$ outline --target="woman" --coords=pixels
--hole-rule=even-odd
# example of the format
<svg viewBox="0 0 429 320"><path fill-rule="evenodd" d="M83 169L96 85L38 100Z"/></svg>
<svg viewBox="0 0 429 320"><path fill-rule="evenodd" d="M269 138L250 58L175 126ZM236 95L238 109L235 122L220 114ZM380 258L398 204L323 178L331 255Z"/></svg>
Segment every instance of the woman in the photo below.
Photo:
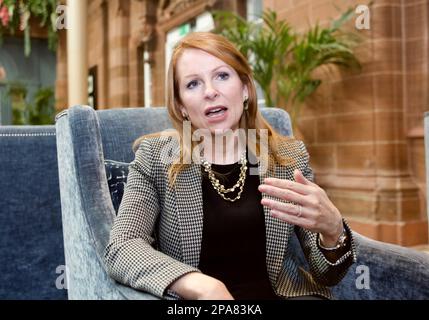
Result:
<svg viewBox="0 0 429 320"><path fill-rule="evenodd" d="M180 41L173 53L168 76L168 109L171 120L176 129L175 134L151 134L138 140L135 160L130 165L128 181L105 255L106 264L111 276L120 282L163 298L202 299L249 299L332 298L328 287L338 283L356 258L355 248L350 229L324 191L314 183L308 155L302 142L277 134L263 118L258 110L255 88L250 68L246 60L232 44L221 36L209 33L192 33ZM310 269L305 270L298 260L303 252ZM165 161L166 154L171 155L171 150L176 150L171 161Z"/></svg>

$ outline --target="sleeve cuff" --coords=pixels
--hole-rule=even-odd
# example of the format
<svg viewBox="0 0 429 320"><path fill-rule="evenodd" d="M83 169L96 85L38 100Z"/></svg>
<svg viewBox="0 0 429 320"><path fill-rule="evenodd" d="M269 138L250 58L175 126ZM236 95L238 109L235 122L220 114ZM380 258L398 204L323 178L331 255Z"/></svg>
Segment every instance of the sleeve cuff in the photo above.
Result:
<svg viewBox="0 0 429 320"><path fill-rule="evenodd" d="M340 248L334 251L327 251L322 249L319 245L319 239L321 235L317 234L317 240L316 238L317 247L321 254L323 260L327 265L332 266L337 266L341 264L345 261L352 255L354 262L356 258L355 255L355 251L354 247L355 247L353 236L350 228L347 223L343 217L343 226L346 231L347 235L347 243L346 248ZM334 261L328 257L334 257L340 254L342 254Z"/></svg>
<svg viewBox="0 0 429 320"><path fill-rule="evenodd" d="M181 277L189 273L194 272L202 272L198 269L190 266L185 269L181 269L177 271L174 275L168 279L164 279L163 284L163 292L158 296L160 296L165 299L170 300L178 300L183 299L177 293L170 289L169 288L172 283Z"/></svg>

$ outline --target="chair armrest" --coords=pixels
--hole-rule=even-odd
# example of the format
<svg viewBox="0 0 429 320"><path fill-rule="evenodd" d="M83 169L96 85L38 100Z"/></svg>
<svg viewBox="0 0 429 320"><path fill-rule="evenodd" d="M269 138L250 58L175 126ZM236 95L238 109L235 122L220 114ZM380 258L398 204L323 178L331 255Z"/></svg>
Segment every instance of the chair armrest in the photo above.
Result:
<svg viewBox="0 0 429 320"><path fill-rule="evenodd" d="M338 299L376 300L383 299L429 299L429 255L407 248L374 240L354 232L354 235L357 247L357 262L351 266L349 271L341 283L332 288L334 297Z"/></svg>
<svg viewBox="0 0 429 320"><path fill-rule="evenodd" d="M69 299L158 299L154 296L124 286L114 281L106 272L103 257L104 249L107 244L115 214L108 189L104 164L104 160L98 121L94 110L88 107L76 106L56 119L58 161L62 214L68 295Z"/></svg>

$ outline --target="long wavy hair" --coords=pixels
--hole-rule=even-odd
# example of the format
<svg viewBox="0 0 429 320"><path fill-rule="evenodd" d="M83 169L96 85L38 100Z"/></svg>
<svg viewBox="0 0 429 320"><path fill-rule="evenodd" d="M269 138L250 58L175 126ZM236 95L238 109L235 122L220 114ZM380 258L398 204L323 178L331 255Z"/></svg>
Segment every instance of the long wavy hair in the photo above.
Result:
<svg viewBox="0 0 429 320"><path fill-rule="evenodd" d="M185 50L190 49L197 49L202 50L218 58L233 68L237 73L243 84L247 86L249 95L248 100L248 109L243 111L239 124L239 128L245 129L248 149L261 161L266 161L268 170L272 170L275 163L286 165L294 162L292 158L285 157L278 154L278 146L281 142L294 140L293 138L284 136L277 133L268 123L263 117L258 109L256 90L251 69L246 59L235 47L232 43L223 36L207 32L194 32L181 39L174 49L168 71L166 96L168 113L171 121L176 130L174 134L180 143L180 156L175 159L171 164L168 171L168 175L170 186L174 185L178 174L190 165L183 160L192 158L192 150L197 147L198 141L192 141L191 146L185 141L190 141L193 139L184 136L183 127L184 118L180 109L181 104L177 74L177 62ZM137 139L134 144L134 150L136 150L143 139L159 135L162 133L155 133L153 134L145 135ZM265 139L261 139L261 133L264 129L268 137L268 146L262 149L262 144ZM251 137L248 134L248 129L256 129L255 141L251 141ZM197 129L191 125L191 135ZM261 152L261 150L269 150L267 152Z"/></svg>

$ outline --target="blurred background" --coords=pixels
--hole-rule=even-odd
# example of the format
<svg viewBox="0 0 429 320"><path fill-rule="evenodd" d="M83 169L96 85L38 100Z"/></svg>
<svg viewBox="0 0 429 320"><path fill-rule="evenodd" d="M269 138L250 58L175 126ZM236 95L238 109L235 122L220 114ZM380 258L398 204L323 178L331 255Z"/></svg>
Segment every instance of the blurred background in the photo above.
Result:
<svg viewBox="0 0 429 320"><path fill-rule="evenodd" d="M428 34L429 2L425 0L311 0L116 0L22 1L0 0L0 125L54 124L54 115L74 104L87 104L97 109L165 106L165 81L169 58L176 42L191 31L210 31L219 32L230 38L250 59L258 85L260 107L280 107L288 111L293 118L295 136L304 141L309 151L317 183L322 186L356 231L374 239L424 250L428 245L428 219L426 207L426 180L423 118L428 106L429 55Z"/></svg>

